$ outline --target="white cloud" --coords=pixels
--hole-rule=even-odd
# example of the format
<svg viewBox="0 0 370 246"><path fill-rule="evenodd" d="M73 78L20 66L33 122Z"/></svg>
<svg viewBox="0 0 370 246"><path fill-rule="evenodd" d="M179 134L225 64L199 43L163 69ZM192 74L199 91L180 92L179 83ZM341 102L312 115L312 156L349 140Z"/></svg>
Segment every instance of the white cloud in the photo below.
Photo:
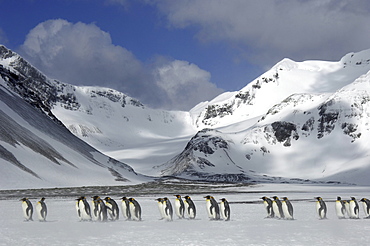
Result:
<svg viewBox="0 0 370 246"><path fill-rule="evenodd" d="M201 101L208 100L222 91L216 88L209 80L210 74L194 65L186 62L162 63L157 62L148 67L140 61L128 50L120 46L113 45L109 33L103 31L94 24L77 23L73 24L65 20L59 19L42 22L30 31L24 43L20 49L20 53L35 66L52 78L75 85L97 85L116 89L131 96L152 107L187 110ZM207 88L207 92L199 92L202 88Z"/></svg>
<svg viewBox="0 0 370 246"><path fill-rule="evenodd" d="M310 1L294 0L275 1L265 0L189 0L185 1L155 0L150 2L155 4L166 17L171 28L186 28L191 26L198 28L196 36L200 40L204 42L219 41L228 42L243 51L241 55L251 62L261 64L273 63L285 57L289 57L296 60L317 59L336 60L348 52L370 48L369 42L370 38L370 2L365 0L314 0Z"/></svg>
<svg viewBox="0 0 370 246"><path fill-rule="evenodd" d="M189 105L195 106L195 103L211 99L223 92L223 91L210 82L211 74L206 71L201 69L196 65L186 61L176 60L168 61L154 69L154 73L157 85L165 91L166 91L170 102L173 107L178 109L185 110L189 108Z"/></svg>

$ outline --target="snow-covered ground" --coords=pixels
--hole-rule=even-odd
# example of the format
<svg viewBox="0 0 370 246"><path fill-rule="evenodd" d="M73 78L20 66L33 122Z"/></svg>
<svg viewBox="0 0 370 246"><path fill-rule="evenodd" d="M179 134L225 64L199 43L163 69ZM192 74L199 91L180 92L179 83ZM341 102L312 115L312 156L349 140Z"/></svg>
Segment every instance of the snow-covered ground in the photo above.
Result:
<svg viewBox="0 0 370 246"><path fill-rule="evenodd" d="M370 197L370 187L348 186L328 186L269 184L270 185L242 186L238 188L223 188L221 193L212 194L217 199L224 197L229 200L231 208L231 221L209 221L206 215L204 194L200 194L201 190L194 193L182 194L191 196L197 208L197 220L180 220L175 218L173 222L166 222L159 219L159 214L155 198L166 196L170 197L173 205L174 198L171 194L163 193L148 195L135 196L142 208L142 222L137 222L120 220L115 222L98 223L88 222L79 222L76 214L74 197L66 198L47 198L45 201L49 209L48 222L44 223L38 222L35 215L33 222L23 222L21 203L18 199L0 200L0 245L127 245L274 245L331 245L362 244L370 240L370 219L363 219L364 213L360 203L360 220L340 220L335 217L334 201L338 195L345 199L354 196L359 200L363 197ZM271 219L265 219L265 210L260 197L265 195L270 196L277 195L281 197L287 196L292 202L294 207L294 221ZM321 196L327 202L328 210L328 220L319 220L316 214L314 196ZM30 200L35 204L40 199L35 197ZM111 197L117 200L120 197Z"/></svg>

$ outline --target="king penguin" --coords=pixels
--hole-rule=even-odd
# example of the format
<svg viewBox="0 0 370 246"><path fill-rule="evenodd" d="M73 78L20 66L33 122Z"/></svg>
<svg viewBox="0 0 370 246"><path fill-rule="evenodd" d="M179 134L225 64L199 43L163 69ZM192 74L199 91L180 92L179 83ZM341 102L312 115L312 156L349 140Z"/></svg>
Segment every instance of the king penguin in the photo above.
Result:
<svg viewBox="0 0 370 246"><path fill-rule="evenodd" d="M222 217L225 221L229 221L230 219L230 207L228 201L224 198L222 198L220 203L220 212Z"/></svg>
<svg viewBox="0 0 370 246"><path fill-rule="evenodd" d="M141 208L139 203L133 198L129 198L129 206L131 217L132 220L137 221L141 221Z"/></svg>
<svg viewBox="0 0 370 246"><path fill-rule="evenodd" d="M33 221L32 217L33 213L33 208L32 204L29 200L28 198L24 198L19 201L22 201L22 205L23 213L25 220L26 221Z"/></svg>
<svg viewBox="0 0 370 246"><path fill-rule="evenodd" d="M355 197L351 197L351 200L349 201L350 213L350 219L359 219L359 207Z"/></svg>
<svg viewBox="0 0 370 246"><path fill-rule="evenodd" d="M93 204L94 208L93 211L94 217L96 221L103 221L101 222L107 221L108 217L107 212L107 208L102 199L98 196L94 196L93 199Z"/></svg>
<svg viewBox="0 0 370 246"><path fill-rule="evenodd" d="M162 206L164 213L163 211L164 215L164 219L167 221L172 221L173 215L173 210L172 205L170 201L167 197L164 197L162 200L162 202L163 206Z"/></svg>
<svg viewBox="0 0 370 246"><path fill-rule="evenodd" d="M131 215L129 205L129 201L127 197L122 197L121 200L122 198L121 206L122 210L122 214L126 221L127 220L131 220Z"/></svg>
<svg viewBox="0 0 370 246"><path fill-rule="evenodd" d="M282 205L283 215L284 213L284 218L288 220L294 220L293 211L293 206L290 201L289 201L287 197L283 197Z"/></svg>
<svg viewBox="0 0 370 246"><path fill-rule="evenodd" d="M363 208L365 215L365 219L370 219L370 200L366 198L362 198L360 201L362 202Z"/></svg>
<svg viewBox="0 0 370 246"><path fill-rule="evenodd" d="M220 219L220 215L218 203L216 201L213 196L208 195L208 196L203 197L206 198L206 207L209 219L212 220L218 220Z"/></svg>
<svg viewBox="0 0 370 246"><path fill-rule="evenodd" d="M327 208L325 203L321 197L315 197L316 200L317 198L316 206L316 210L320 219L327 219L326 215L327 213Z"/></svg>
<svg viewBox="0 0 370 246"><path fill-rule="evenodd" d="M278 219L283 219L284 217L284 213L282 209L282 205L281 202L277 196L273 196L275 197L271 197L273 198L272 205L273 210L275 215Z"/></svg>
<svg viewBox="0 0 370 246"><path fill-rule="evenodd" d="M274 218L275 216L274 211L272 207L272 203L271 199L265 196L260 198L262 199L266 209L267 215L266 219L267 218Z"/></svg>
<svg viewBox="0 0 370 246"><path fill-rule="evenodd" d="M44 201L45 199L43 196L40 200L40 201L37 202L36 207L36 213L37 211L38 218L40 222L44 222L46 221L47 211L47 207Z"/></svg>
<svg viewBox="0 0 370 246"><path fill-rule="evenodd" d="M341 198L341 197L338 196L335 204L336 212L338 219L345 219L346 208L345 203Z"/></svg>
<svg viewBox="0 0 370 246"><path fill-rule="evenodd" d="M183 201L180 195L173 195L176 197L175 202L175 212L179 219L183 219L184 218L185 206Z"/></svg>
<svg viewBox="0 0 370 246"><path fill-rule="evenodd" d="M76 204L76 208L80 221L91 221L91 211L89 203L87 201L85 196L82 196L76 199L77 200Z"/></svg>
<svg viewBox="0 0 370 246"><path fill-rule="evenodd" d="M190 220L191 219L195 219L196 215L196 208L194 203L190 197L191 196L185 196L184 199L185 199L184 203L185 207L185 210Z"/></svg>
<svg viewBox="0 0 370 246"><path fill-rule="evenodd" d="M119 209L117 204L114 199L113 199L109 197L105 197L104 200L105 200L105 204L107 208L107 211L109 215L111 220L114 221L119 219Z"/></svg>
<svg viewBox="0 0 370 246"><path fill-rule="evenodd" d="M157 201L158 208L160 215L161 218L159 219L161 220L165 219L165 216L163 206L163 202L162 204L163 198L158 198L154 200Z"/></svg>

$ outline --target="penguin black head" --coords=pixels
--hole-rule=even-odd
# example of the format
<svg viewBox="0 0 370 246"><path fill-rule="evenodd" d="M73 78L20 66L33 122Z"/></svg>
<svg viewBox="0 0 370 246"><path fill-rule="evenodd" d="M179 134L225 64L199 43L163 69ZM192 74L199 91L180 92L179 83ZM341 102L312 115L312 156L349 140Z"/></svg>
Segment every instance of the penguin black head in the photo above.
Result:
<svg viewBox="0 0 370 246"><path fill-rule="evenodd" d="M280 199L276 196L271 197L275 200L276 200Z"/></svg>
<svg viewBox="0 0 370 246"><path fill-rule="evenodd" d="M208 199L212 199L213 197L209 195L205 196L204 198Z"/></svg>
<svg viewBox="0 0 370 246"><path fill-rule="evenodd" d="M285 201L287 201L289 199L286 197L281 198Z"/></svg>
<svg viewBox="0 0 370 246"><path fill-rule="evenodd" d="M45 199L45 197L43 197L42 196L41 201L44 201Z"/></svg>
<svg viewBox="0 0 370 246"><path fill-rule="evenodd" d="M356 198L355 197L351 197L351 200L356 200Z"/></svg>
<svg viewBox="0 0 370 246"><path fill-rule="evenodd" d="M92 198L95 200L100 199L100 196L93 196Z"/></svg>
<svg viewBox="0 0 370 246"><path fill-rule="evenodd" d="M130 201L134 201L136 199L132 198L127 199Z"/></svg>
<svg viewBox="0 0 370 246"><path fill-rule="evenodd" d="M163 198L158 198L156 199L155 200L155 201L162 202Z"/></svg>
<svg viewBox="0 0 370 246"><path fill-rule="evenodd" d="M104 200L107 201L111 199L110 197L105 197Z"/></svg>
<svg viewBox="0 0 370 246"><path fill-rule="evenodd" d="M186 196L183 198L187 199L190 199L190 196Z"/></svg>
<svg viewBox="0 0 370 246"><path fill-rule="evenodd" d="M269 200L269 198L265 196L264 196L259 199L265 200L263 201Z"/></svg>
<svg viewBox="0 0 370 246"><path fill-rule="evenodd" d="M224 198L219 199L223 202L228 201Z"/></svg>
<svg viewBox="0 0 370 246"><path fill-rule="evenodd" d="M177 198L180 199L181 197L181 195L173 195Z"/></svg>
<svg viewBox="0 0 370 246"><path fill-rule="evenodd" d="M318 200L319 201L323 199L320 197L316 197L314 198Z"/></svg>
<svg viewBox="0 0 370 246"><path fill-rule="evenodd" d="M27 201L29 199L27 198L24 198L20 199L20 201Z"/></svg>
<svg viewBox="0 0 370 246"><path fill-rule="evenodd" d="M340 201L341 199L340 195L339 197L338 195L337 200Z"/></svg>
<svg viewBox="0 0 370 246"><path fill-rule="evenodd" d="M121 199L125 201L126 200L128 200L127 197L122 197Z"/></svg>
<svg viewBox="0 0 370 246"><path fill-rule="evenodd" d="M364 202L365 202L369 199L366 198L363 198L359 201Z"/></svg>

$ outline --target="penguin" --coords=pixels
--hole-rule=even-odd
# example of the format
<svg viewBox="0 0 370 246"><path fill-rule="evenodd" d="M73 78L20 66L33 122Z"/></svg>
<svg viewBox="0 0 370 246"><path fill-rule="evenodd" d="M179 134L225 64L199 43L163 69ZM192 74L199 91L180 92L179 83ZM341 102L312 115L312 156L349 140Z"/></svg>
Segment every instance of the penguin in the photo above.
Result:
<svg viewBox="0 0 370 246"><path fill-rule="evenodd" d="M220 212L222 217L225 221L229 221L230 219L230 207L228 201L224 198L222 198L220 203Z"/></svg>
<svg viewBox="0 0 370 246"><path fill-rule="evenodd" d="M76 208L80 221L91 221L91 211L90 206L86 199L86 197L82 196L76 199L77 200L76 204Z"/></svg>
<svg viewBox="0 0 370 246"><path fill-rule="evenodd" d="M210 220L218 220L220 219L220 215L218 203L216 201L213 196L208 195L208 196L203 197L206 198L206 205L208 216Z"/></svg>
<svg viewBox="0 0 370 246"><path fill-rule="evenodd" d="M349 214L350 219L359 219L359 207L357 202L355 198L356 197L351 197L351 200L349 201L350 215Z"/></svg>
<svg viewBox="0 0 370 246"><path fill-rule="evenodd" d="M321 197L315 197L316 200L317 198L316 206L316 210L318 214L320 219L327 219L326 215L327 213L327 208L325 203Z"/></svg>
<svg viewBox="0 0 370 246"><path fill-rule="evenodd" d="M170 201L167 197L164 197L162 200L162 205L163 203L162 207L164 215L164 219L168 221L172 221L173 215L173 210L172 205Z"/></svg>
<svg viewBox="0 0 370 246"><path fill-rule="evenodd" d="M141 208L139 203L133 198L129 198L129 206L131 217L132 220L137 221L141 221Z"/></svg>
<svg viewBox="0 0 370 246"><path fill-rule="evenodd" d="M165 215L163 207L163 202L162 204L163 198L158 198L154 200L157 201L158 209L161 217L160 220L161 220L165 219Z"/></svg>
<svg viewBox="0 0 370 246"><path fill-rule="evenodd" d="M175 204L175 212L179 219L183 219L184 217L185 210L185 206L183 201L180 195L173 195L176 197Z"/></svg>
<svg viewBox="0 0 370 246"><path fill-rule="evenodd" d="M184 199L185 210L187 214L189 219L195 219L196 215L196 208L194 203L190 197L191 196L186 196L184 197L185 201Z"/></svg>
<svg viewBox="0 0 370 246"><path fill-rule="evenodd" d="M345 201L342 200L341 197L338 196L335 204L336 212L338 219L345 219L345 215L346 211Z"/></svg>
<svg viewBox="0 0 370 246"><path fill-rule="evenodd" d="M122 210L122 214L126 221L127 220L131 220L131 215L129 205L129 201L127 197L123 197L121 198L122 200L121 206Z"/></svg>
<svg viewBox="0 0 370 246"><path fill-rule="evenodd" d="M45 199L43 196L40 200L40 201L37 202L36 207L36 213L37 211L38 218L40 222L44 222L46 221L47 211L47 207L44 201Z"/></svg>
<svg viewBox="0 0 370 246"><path fill-rule="evenodd" d="M274 196L272 201L272 207L276 218L277 217L279 219L283 219L284 217L284 213L282 209L282 204L278 197L276 196Z"/></svg>
<svg viewBox="0 0 370 246"><path fill-rule="evenodd" d="M347 215L350 216L350 212L349 201L345 200L342 200L344 203Z"/></svg>
<svg viewBox="0 0 370 246"><path fill-rule="evenodd" d="M33 221L32 217L33 213L33 208L32 204L29 200L28 198L24 198L19 201L22 201L22 205L23 213L25 220L26 221Z"/></svg>
<svg viewBox="0 0 370 246"><path fill-rule="evenodd" d="M105 204L107 208L107 211L109 215L111 220L114 221L119 219L119 209L117 204L114 199L113 199L109 197L105 197L104 200L105 200Z"/></svg>
<svg viewBox="0 0 370 246"><path fill-rule="evenodd" d="M363 198L359 201L362 202L364 212L366 217L364 218L366 219L370 219L370 200L366 198Z"/></svg>
<svg viewBox="0 0 370 246"><path fill-rule="evenodd" d="M283 215L284 213L284 218L288 220L294 220L293 211L293 206L290 201L289 201L287 197L283 197L282 205Z"/></svg>
<svg viewBox="0 0 370 246"><path fill-rule="evenodd" d="M104 222L107 221L108 217L107 212L107 208L102 199L98 196L94 196L92 201L94 209L93 210L94 217L96 221L100 221Z"/></svg>
<svg viewBox="0 0 370 246"><path fill-rule="evenodd" d="M260 198L265 202L263 202L265 206L267 213L267 217L265 218L274 218L275 216L274 211L272 207L272 203L271 199L265 196Z"/></svg>

